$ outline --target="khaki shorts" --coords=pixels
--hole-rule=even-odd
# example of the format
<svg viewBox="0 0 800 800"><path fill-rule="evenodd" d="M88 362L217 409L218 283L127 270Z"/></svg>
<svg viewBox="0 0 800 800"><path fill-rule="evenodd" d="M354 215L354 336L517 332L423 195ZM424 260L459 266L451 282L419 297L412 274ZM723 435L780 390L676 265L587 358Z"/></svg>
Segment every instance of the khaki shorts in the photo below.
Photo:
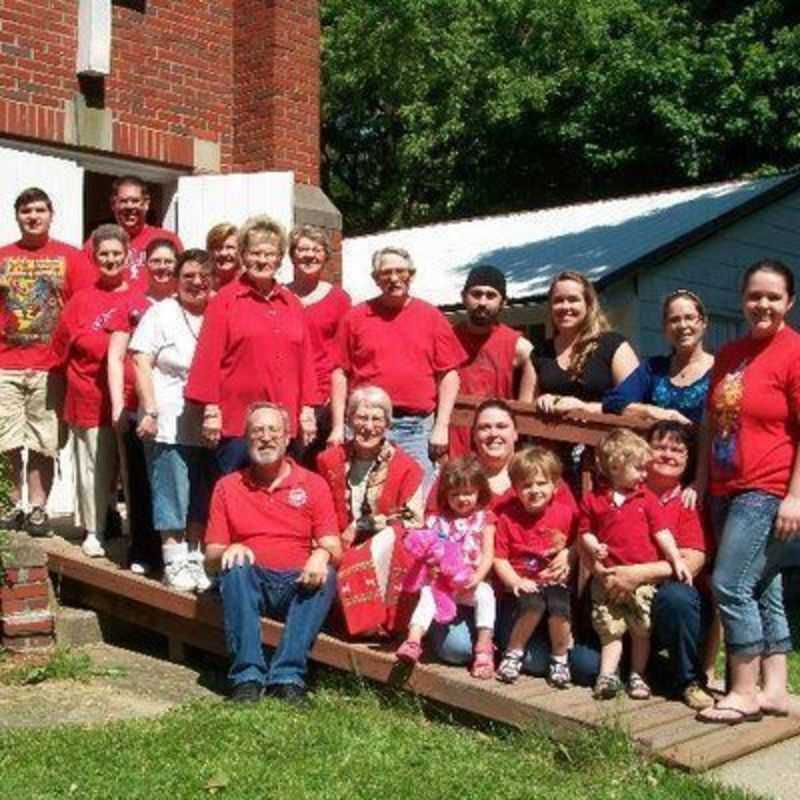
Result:
<svg viewBox="0 0 800 800"><path fill-rule="evenodd" d="M0 370L0 453L25 447L49 457L55 457L65 442L66 427L60 422L59 416L62 410L64 390L63 379L60 374L36 370Z"/></svg>
<svg viewBox="0 0 800 800"><path fill-rule="evenodd" d="M651 584L644 584L638 587L631 598L625 602L617 604L609 604L604 587L597 579L593 579L591 585L592 609L592 623L602 645L621 639L628 630L636 637L649 637L651 628L651 607L657 588Z"/></svg>

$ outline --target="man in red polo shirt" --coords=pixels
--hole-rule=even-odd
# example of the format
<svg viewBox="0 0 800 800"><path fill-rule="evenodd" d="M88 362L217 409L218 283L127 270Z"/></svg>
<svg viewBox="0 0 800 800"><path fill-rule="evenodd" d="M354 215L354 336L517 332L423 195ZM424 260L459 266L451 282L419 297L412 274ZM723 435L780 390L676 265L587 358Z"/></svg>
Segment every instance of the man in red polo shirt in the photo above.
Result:
<svg viewBox="0 0 800 800"><path fill-rule="evenodd" d="M50 341L65 302L76 291L93 283L94 270L78 249L49 237L54 210L50 198L41 188L31 187L16 197L14 206L21 239L0 249L0 453L9 453L11 472L10 507L0 510L0 529L26 529L33 534L43 535L50 529L45 507L52 483L54 460L59 447L59 413L63 389L61 377L54 371L55 360L50 349ZM30 511L26 517L20 505L22 482L22 448L28 448L27 481Z"/></svg>
<svg viewBox="0 0 800 800"><path fill-rule="evenodd" d="M454 332L468 356L468 361L458 369L461 394L508 399L514 398L515 372L519 372L516 399L527 402L532 402L536 377L530 355L533 348L531 342L509 326L499 322L499 316L506 303L506 278L500 270L490 265L479 265L470 270L461 295L468 318L454 326ZM450 426L449 456L453 458L467 454L472 449L470 438L471 430L469 426Z"/></svg>
<svg viewBox="0 0 800 800"><path fill-rule="evenodd" d="M344 317L338 331L337 368L333 371L331 405L333 425L329 443L340 443L344 437L344 416L347 393L362 385L370 384L380 386L389 394L393 404L393 422L389 437L422 465L428 486L433 476L433 461L445 454L448 448L450 416L459 390L458 368L467 357L443 314L435 307L410 295L409 290L415 269L409 253L401 248L388 247L377 251L372 260L373 278L382 294L356 306Z"/></svg>
<svg viewBox="0 0 800 800"><path fill-rule="evenodd" d="M335 566L342 554L333 499L323 478L302 468L285 455L290 436L289 415L283 407L263 401L252 406L246 416L246 430L251 466L221 478L214 490L205 540L207 564L222 570L220 582L226 636L232 661L229 676L232 683L232 701L251 702L258 700L264 691L293 703L304 699L308 654L324 622L335 594ZM286 621L281 639L270 659L266 661L261 640L260 617L264 614Z"/></svg>
<svg viewBox="0 0 800 800"><path fill-rule="evenodd" d="M128 271L127 278L130 286L144 290L147 288L147 272L145 268L146 250L149 244L156 239L166 239L174 242L179 253L184 249L179 238L174 232L155 226L147 225L146 220L150 205L150 195L146 185L139 177L126 175L113 180L110 204L116 223L126 231L130 240L128 255ZM88 258L92 258L91 242L87 240L84 250Z"/></svg>

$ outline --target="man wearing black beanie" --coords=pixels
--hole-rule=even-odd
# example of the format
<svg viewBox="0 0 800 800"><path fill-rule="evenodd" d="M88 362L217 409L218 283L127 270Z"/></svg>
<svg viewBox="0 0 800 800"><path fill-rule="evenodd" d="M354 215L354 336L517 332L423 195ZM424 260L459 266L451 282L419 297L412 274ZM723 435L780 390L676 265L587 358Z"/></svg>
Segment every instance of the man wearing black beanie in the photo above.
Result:
<svg viewBox="0 0 800 800"><path fill-rule="evenodd" d="M530 357L533 344L518 332L499 322L499 316L506 302L506 278L500 270L493 266L484 264L473 267L467 278L461 295L468 318L454 326L454 332L468 355L468 361L459 368L461 394L514 399L515 370L520 370L516 399L532 402L535 385L535 374ZM449 453L451 459L471 451L470 428L451 425Z"/></svg>

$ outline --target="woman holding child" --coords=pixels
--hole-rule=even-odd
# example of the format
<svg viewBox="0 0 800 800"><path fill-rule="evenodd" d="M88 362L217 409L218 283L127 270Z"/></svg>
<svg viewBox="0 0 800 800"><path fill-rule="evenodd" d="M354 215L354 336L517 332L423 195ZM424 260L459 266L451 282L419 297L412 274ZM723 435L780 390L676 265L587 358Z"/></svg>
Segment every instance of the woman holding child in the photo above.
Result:
<svg viewBox="0 0 800 800"><path fill-rule="evenodd" d="M387 393L377 386L363 386L353 391L349 397L346 416L353 438L343 444L330 447L317 456L317 469L331 489L345 552L338 571L338 594L347 632L351 635L363 634L380 629L393 633L397 624L398 603L406 570L410 562L401 543L406 527L419 527L422 523L423 508L422 487L423 471L416 461L387 439L387 435L392 422L392 405Z"/></svg>
<svg viewBox="0 0 800 800"><path fill-rule="evenodd" d="M731 725L760 720L764 715L785 716L788 712L786 654L792 646L784 607L781 576L771 572L764 578L768 550L780 549L781 543L800 534L800 456L798 452L798 416L800 412L800 335L785 323L795 298L794 273L781 262L762 259L745 270L742 287L743 312L750 329L748 335L725 346L718 356L713 371L696 488L701 499L708 488L713 526L719 541L712 583L724 630L731 677L726 696L697 716L703 722Z"/></svg>

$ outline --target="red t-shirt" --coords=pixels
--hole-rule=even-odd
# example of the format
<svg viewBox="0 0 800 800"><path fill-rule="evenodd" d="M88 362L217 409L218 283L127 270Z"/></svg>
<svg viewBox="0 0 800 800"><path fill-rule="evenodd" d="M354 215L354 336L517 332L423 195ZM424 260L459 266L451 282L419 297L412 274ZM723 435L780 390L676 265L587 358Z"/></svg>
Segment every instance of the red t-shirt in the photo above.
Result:
<svg viewBox="0 0 800 800"><path fill-rule="evenodd" d="M249 468L227 475L218 481L213 492L205 540L206 544L228 545L238 543L245 545L253 551L258 566L276 570L301 570L310 554L315 541L325 536L339 536L331 492L323 478L287 460L290 465L290 474L274 491L255 481Z"/></svg>
<svg viewBox="0 0 800 800"><path fill-rule="evenodd" d="M202 404L219 404L222 414L223 436L241 436L244 432L245 413L250 404L257 401L267 401L282 404L289 413L292 435L296 431L301 406L314 405L318 397L312 343L304 312L299 300L285 287L276 283L269 297L263 297L243 279L230 283L213 298L207 308L185 391L186 400Z"/></svg>
<svg viewBox="0 0 800 800"><path fill-rule="evenodd" d="M138 288L132 288L125 294L121 304L121 313L113 316L109 323L109 331L114 332L123 332L131 335L136 328L140 319L155 301ZM138 407L138 398L135 386L135 372L131 353L126 353L124 365L124 398L125 408L131 411L136 411Z"/></svg>
<svg viewBox="0 0 800 800"><path fill-rule="evenodd" d="M116 316L125 314L127 292L112 292L94 286L77 292L65 307L52 340L53 353L57 363L65 366L66 386L63 417L69 424L85 428L111 425L111 411L107 372L107 355L112 323Z"/></svg>
<svg viewBox="0 0 800 800"><path fill-rule="evenodd" d="M712 435L710 453L710 492L714 495L728 495L750 490L758 490L781 497L786 495L800 432L800 334L787 325L772 337L763 341L746 336L723 347L714 364L708 398L708 409Z"/></svg>
<svg viewBox="0 0 800 800"><path fill-rule="evenodd" d="M339 287L333 286L329 292L319 301L304 307L307 321L315 343L315 367L321 403L325 404L330 401L331 389L331 374L336 362L336 338L340 323L350 309L352 304L349 295Z"/></svg>
<svg viewBox="0 0 800 800"><path fill-rule="evenodd" d="M388 393L394 406L413 413L428 414L435 410L437 397L437 377L450 370L458 368L467 357L445 317L436 307L414 297L401 309L387 309L377 297L354 307L343 319L338 332L338 364L347 373L351 390L366 384L378 385Z"/></svg>
<svg viewBox="0 0 800 800"><path fill-rule="evenodd" d="M174 243L179 253L183 251L183 246L178 236L172 231L154 226L144 225L140 232L130 240L127 264L127 270L126 279L132 288L138 288L143 291L148 287L148 277L145 265L146 261L146 251L149 244L156 239L166 239ZM84 251L93 265L97 276L97 267L94 261L91 237L84 245Z"/></svg>
<svg viewBox="0 0 800 800"><path fill-rule="evenodd" d="M552 502L539 514L534 515L526 511L522 503L517 497L503 504L502 509L497 512L497 524L495 542L495 556L509 561L514 570L522 577L534 579L548 566L551 560L545 554L554 547L556 534L563 534L569 543L574 535L575 514L570 508L558 502Z"/></svg>
<svg viewBox="0 0 800 800"><path fill-rule="evenodd" d="M477 335L470 331L466 323L461 323L453 328L455 334L467 354L467 362L459 368L460 386L460 394L509 399L513 398L514 363L516 355L516 346L522 334L503 324L493 325L486 336ZM449 438L449 454L451 458L463 455L471 451L471 428L467 426L451 426Z"/></svg>
<svg viewBox="0 0 800 800"><path fill-rule="evenodd" d="M50 238L43 247L33 250L25 247L19 242L0 248L0 369L16 370L29 369L45 371L51 369L54 363L50 342L65 303L77 291L94 283L94 268L88 263L80 250Z"/></svg>
<svg viewBox="0 0 800 800"><path fill-rule="evenodd" d="M644 564L661 560L661 552L654 537L655 533L670 528L664 509L655 494L648 487L642 486L627 495L621 507L612 502L612 493L608 487L602 487L584 496L578 526L579 533L593 533L599 541L608 546L608 557L605 562L606 566Z"/></svg>

